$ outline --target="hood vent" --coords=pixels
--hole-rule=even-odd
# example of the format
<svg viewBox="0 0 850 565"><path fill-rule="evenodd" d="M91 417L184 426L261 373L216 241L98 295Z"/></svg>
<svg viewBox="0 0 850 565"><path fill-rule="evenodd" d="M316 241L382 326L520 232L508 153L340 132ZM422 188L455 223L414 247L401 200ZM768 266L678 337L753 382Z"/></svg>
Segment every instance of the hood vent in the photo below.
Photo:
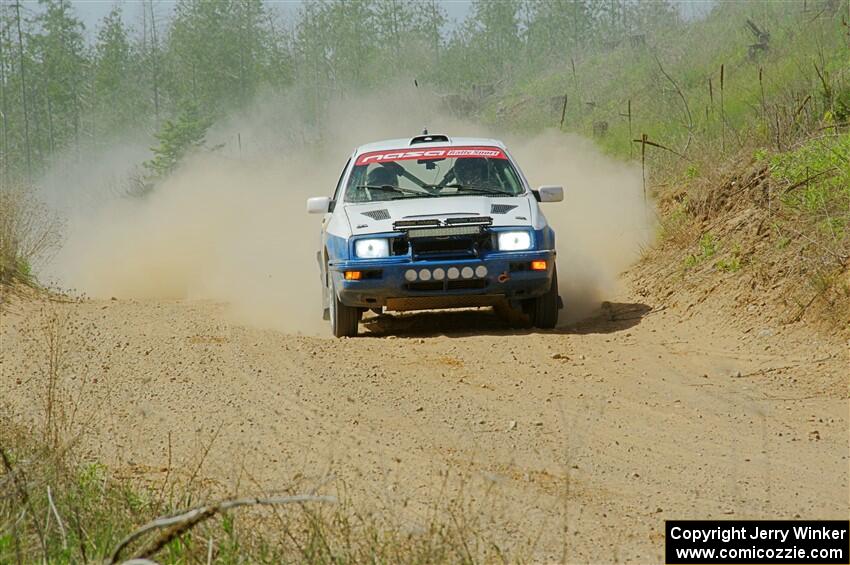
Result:
<svg viewBox="0 0 850 565"><path fill-rule="evenodd" d="M390 215L388 209L379 209L365 212L362 212L362 215L366 216L374 220L390 220Z"/></svg>
<svg viewBox="0 0 850 565"><path fill-rule="evenodd" d="M517 205L501 204L491 204L491 214L506 214L517 207Z"/></svg>

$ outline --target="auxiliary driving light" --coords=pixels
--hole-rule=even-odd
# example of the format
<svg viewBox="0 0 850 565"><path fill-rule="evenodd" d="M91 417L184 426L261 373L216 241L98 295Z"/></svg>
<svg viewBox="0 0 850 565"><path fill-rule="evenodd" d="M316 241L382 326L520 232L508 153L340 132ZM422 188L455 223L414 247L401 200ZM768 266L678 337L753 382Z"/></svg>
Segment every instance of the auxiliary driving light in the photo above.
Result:
<svg viewBox="0 0 850 565"><path fill-rule="evenodd" d="M535 260L531 262L531 270L536 271L543 271L547 270L547 262L544 260Z"/></svg>
<svg viewBox="0 0 850 565"><path fill-rule="evenodd" d="M426 269L423 269L419 271L419 276L420 280L424 281L428 281L430 280L432 275L430 271Z"/></svg>
<svg viewBox="0 0 850 565"><path fill-rule="evenodd" d="M409 269L405 271L404 275L405 279L409 282L413 282L417 279L417 275L416 271L412 269Z"/></svg>
<svg viewBox="0 0 850 565"><path fill-rule="evenodd" d="M487 268L483 265L478 265L480 266L476 267L475 272L476 277L480 278L484 278L487 276L488 272Z"/></svg>
<svg viewBox="0 0 850 565"><path fill-rule="evenodd" d="M360 271L345 271L344 276L345 280L354 281L361 280L362 276L362 272Z"/></svg>
<svg viewBox="0 0 850 565"><path fill-rule="evenodd" d="M459 270L455 267L450 267L447 272L447 275L450 280L454 280L458 278L460 274Z"/></svg>
<svg viewBox="0 0 850 565"><path fill-rule="evenodd" d="M438 268L433 271L433 276L434 280L441 281L445 278L446 274L443 268Z"/></svg>
<svg viewBox="0 0 850 565"><path fill-rule="evenodd" d="M470 279L473 277L474 273L473 269L468 266L463 268L461 272L461 276L465 279Z"/></svg>

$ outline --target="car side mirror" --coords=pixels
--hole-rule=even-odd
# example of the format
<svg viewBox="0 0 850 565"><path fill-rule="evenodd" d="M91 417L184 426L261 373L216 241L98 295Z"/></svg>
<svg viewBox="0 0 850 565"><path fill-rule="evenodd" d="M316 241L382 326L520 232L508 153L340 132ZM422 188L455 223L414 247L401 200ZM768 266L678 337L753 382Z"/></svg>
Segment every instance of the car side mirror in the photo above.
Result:
<svg viewBox="0 0 850 565"><path fill-rule="evenodd" d="M542 185L537 191L539 202L558 202L562 201L564 197L563 192L563 187L554 185Z"/></svg>
<svg viewBox="0 0 850 565"><path fill-rule="evenodd" d="M307 200L307 212L311 214L325 214L329 212L331 199L328 197L312 197Z"/></svg>

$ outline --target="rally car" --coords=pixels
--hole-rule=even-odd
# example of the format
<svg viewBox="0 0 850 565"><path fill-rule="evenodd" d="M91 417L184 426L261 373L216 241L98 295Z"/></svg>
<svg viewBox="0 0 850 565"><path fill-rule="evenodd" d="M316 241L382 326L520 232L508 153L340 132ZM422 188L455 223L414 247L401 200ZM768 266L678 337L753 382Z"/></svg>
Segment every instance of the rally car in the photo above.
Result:
<svg viewBox="0 0 850 565"><path fill-rule="evenodd" d="M356 336L362 313L492 306L518 314L527 324L550 329L556 324L561 303L558 293L554 234L537 203L563 201L563 187L545 185L533 191L503 143L494 139L450 138L444 135L429 135L427 131L418 137L377 142L357 148L345 165L332 196L308 198L307 212L322 214L321 248L317 254L320 269L325 319L330 319L334 337Z"/></svg>

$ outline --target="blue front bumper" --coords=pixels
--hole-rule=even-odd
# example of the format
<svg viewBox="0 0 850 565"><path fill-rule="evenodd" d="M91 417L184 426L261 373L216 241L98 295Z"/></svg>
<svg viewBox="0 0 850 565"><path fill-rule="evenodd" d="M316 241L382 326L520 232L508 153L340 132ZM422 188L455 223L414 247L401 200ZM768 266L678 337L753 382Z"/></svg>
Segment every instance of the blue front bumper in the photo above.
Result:
<svg viewBox="0 0 850 565"><path fill-rule="evenodd" d="M347 306L369 308L384 307L407 310L473 306L491 304L498 300L519 300L537 297L546 293L551 285L555 254L552 250L522 252L491 252L480 258L451 260L412 260L409 256L372 260L337 261L328 266L341 302ZM449 278L451 268L462 274L467 266L474 272L482 273L481 266L486 267L486 275ZM359 271L363 277L359 280L345 280L345 271ZM546 270L531 270L531 262L546 260ZM412 281L405 276L411 269L417 273L417 279ZM424 270L431 275L424 281L419 274ZM440 269L444 275L439 281L434 273Z"/></svg>

